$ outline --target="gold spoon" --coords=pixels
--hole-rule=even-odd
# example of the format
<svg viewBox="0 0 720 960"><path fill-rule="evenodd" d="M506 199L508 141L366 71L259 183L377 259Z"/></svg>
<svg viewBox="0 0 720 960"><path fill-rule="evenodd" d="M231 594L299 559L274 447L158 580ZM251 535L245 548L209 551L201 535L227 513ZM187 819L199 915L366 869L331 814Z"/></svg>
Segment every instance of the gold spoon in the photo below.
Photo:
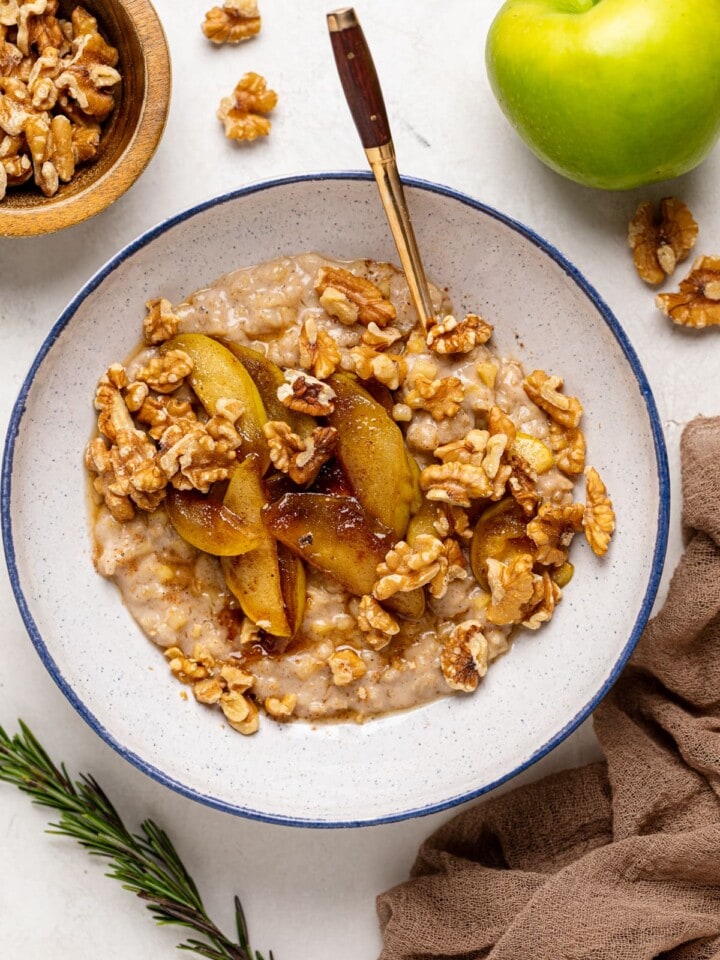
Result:
<svg viewBox="0 0 720 960"><path fill-rule="evenodd" d="M327 21L337 68L346 99L379 190L380 196L406 278L414 306L424 329L428 330L432 324L435 313L399 175L388 119L381 89L371 54L354 9L348 6L327 14Z"/></svg>

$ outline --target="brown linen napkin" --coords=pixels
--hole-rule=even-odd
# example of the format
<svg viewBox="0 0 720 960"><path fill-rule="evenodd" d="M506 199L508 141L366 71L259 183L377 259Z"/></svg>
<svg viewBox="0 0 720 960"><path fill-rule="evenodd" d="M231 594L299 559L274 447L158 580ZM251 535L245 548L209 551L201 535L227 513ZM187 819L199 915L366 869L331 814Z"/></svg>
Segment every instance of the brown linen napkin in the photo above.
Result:
<svg viewBox="0 0 720 960"><path fill-rule="evenodd" d="M693 420L682 437L683 520L688 532L687 548L672 579L666 604L647 627L625 671L593 716L606 761L554 775L466 810L438 830L421 847L409 881L378 897L378 911L385 938L381 960L480 960L651 960L720 960L720 418Z"/></svg>

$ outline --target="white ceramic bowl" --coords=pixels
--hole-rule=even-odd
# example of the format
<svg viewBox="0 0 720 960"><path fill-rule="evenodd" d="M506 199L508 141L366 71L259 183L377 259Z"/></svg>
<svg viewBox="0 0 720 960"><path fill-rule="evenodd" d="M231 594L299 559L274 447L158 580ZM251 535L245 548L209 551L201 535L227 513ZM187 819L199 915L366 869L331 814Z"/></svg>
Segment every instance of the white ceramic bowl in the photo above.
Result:
<svg viewBox="0 0 720 960"><path fill-rule="evenodd" d="M478 310L495 324L496 350L565 376L567 392L582 396L590 461L605 479L616 508L618 529L607 558L599 560L579 538L573 553L576 575L551 623L537 633L521 633L511 652L494 665L475 696L449 698L361 725L262 724L258 735L245 739L226 727L218 715L181 696L158 650L143 636L123 606L114 586L100 578L92 568L83 451L95 423L91 400L98 377L110 362L127 355L137 342L146 299L161 295L174 302L229 270L283 254L314 250L336 258L397 259L372 180L364 174L331 174L288 179L253 186L189 210L154 229L122 251L85 286L56 323L28 374L12 416L2 474L2 523L8 565L18 604L39 655L66 696L96 732L138 768L187 796L230 812L287 824L342 827L388 821L434 812L478 795L514 775L554 747L585 718L616 678L645 625L659 581L666 543L669 497L666 461L660 425L648 383L623 330L594 290L561 255L529 230L456 191L409 180L408 199L429 276L449 286L457 310Z"/></svg>

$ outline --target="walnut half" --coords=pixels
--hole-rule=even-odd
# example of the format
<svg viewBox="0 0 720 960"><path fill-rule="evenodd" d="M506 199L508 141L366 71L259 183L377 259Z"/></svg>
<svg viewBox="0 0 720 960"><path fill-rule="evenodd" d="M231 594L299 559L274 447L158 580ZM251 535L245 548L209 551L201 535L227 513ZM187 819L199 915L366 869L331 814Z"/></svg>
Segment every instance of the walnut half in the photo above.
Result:
<svg viewBox="0 0 720 960"><path fill-rule="evenodd" d="M648 284L658 285L674 272L677 263L685 260L697 241L698 226L687 206L681 201L671 197L661 200L657 216L651 202L644 202L640 204L629 226L628 233L628 244L633 253L633 259L639 276Z"/></svg>
<svg viewBox="0 0 720 960"><path fill-rule="evenodd" d="M700 329L709 326L720 325L720 257L702 256L695 261L692 271L680 284L679 293L659 294L656 298L656 306L676 324Z"/></svg>

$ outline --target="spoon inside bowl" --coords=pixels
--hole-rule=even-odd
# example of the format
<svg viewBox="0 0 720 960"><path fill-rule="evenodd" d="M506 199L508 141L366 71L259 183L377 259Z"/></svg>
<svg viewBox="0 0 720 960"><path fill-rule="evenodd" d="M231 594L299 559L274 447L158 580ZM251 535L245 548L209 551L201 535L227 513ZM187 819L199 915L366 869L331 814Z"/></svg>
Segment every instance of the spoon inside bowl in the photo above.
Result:
<svg viewBox="0 0 720 960"><path fill-rule="evenodd" d="M381 88L370 51L354 9L349 7L327 13L327 21L337 68L346 99L375 179L416 311L424 329L430 329L435 313L398 170L393 142Z"/></svg>

